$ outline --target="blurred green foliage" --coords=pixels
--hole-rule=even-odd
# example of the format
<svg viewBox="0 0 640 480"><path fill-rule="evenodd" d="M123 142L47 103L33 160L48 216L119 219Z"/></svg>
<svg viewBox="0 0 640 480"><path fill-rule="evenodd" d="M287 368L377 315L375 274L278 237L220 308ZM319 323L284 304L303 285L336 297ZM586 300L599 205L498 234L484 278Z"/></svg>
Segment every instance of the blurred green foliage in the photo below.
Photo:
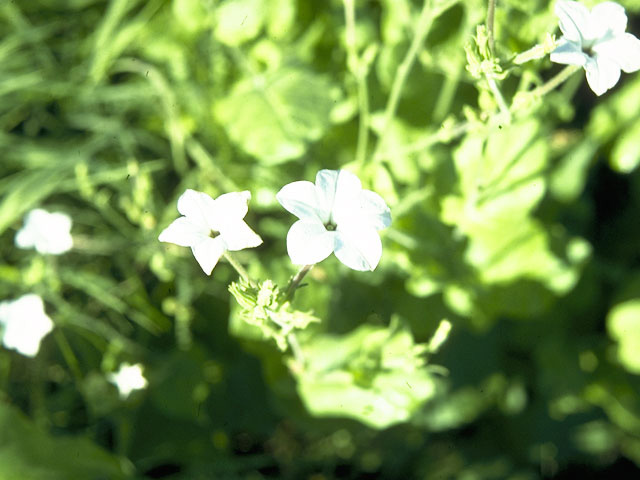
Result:
<svg viewBox="0 0 640 480"><path fill-rule="evenodd" d="M56 325L34 360L0 349L0 477L26 479L109 478L234 479L291 478L524 479L637 475L640 462L640 151L640 75L627 73L610 93L595 98L581 71L541 98L527 94L560 71L545 58L514 66L511 59L558 30L551 3L541 0L498 1L495 19L495 52L486 52L507 75L496 82L511 112L504 112L484 73L469 74L465 49L487 14L482 0L329 0L6 0L0 4L0 300L39 293ZM284 288L295 271L286 254L285 237L293 218L276 203L275 193L288 182L313 179L320 168L350 168L391 206L393 225L383 233L383 261L373 273L352 272L332 257L313 268L289 308L280 312L297 330L306 366L276 346L286 347L286 337L274 327L270 302L253 318L236 305L227 287L237 274L223 261L207 278L187 249L157 242L158 233L178 216L175 200L187 187L215 195L249 189L253 195L246 221L264 238L264 246L237 255L253 277ZM73 219L74 250L58 258L15 249L14 237L26 212L35 207L67 212ZM150 386L122 400L107 377L123 362L142 363ZM639 1L628 0L629 30L638 34ZM441 328L446 317L452 326L448 338Z"/></svg>

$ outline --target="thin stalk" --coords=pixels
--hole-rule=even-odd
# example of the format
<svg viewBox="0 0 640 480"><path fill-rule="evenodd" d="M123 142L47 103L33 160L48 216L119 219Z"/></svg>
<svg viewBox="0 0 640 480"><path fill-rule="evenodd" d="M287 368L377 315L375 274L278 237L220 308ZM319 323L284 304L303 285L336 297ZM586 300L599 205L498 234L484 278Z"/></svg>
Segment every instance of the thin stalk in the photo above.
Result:
<svg viewBox="0 0 640 480"><path fill-rule="evenodd" d="M397 110L402 90L418 53L430 29L433 17L432 15L431 2L428 0L424 0L423 5L418 21L415 34L409 49L405 57L399 66L395 76L388 102L385 111L384 125L376 147L376 153L373 160L380 160L380 151L382 150L391 121Z"/></svg>
<svg viewBox="0 0 640 480"><path fill-rule="evenodd" d="M545 95L563 83L577 71L580 69L580 66L572 65L568 65L561 71L557 75L553 77L543 85L529 92L533 95L537 97L541 97Z"/></svg>
<svg viewBox="0 0 640 480"><path fill-rule="evenodd" d="M251 279L248 273L244 267L234 258L230 252L226 251L223 255L224 257L229 263L246 282L253 287L256 286L255 282Z"/></svg>
<svg viewBox="0 0 640 480"><path fill-rule="evenodd" d="M489 0L488 3L487 20L486 20L488 36L489 43L492 53L495 53L494 25L496 0Z"/></svg>
<svg viewBox="0 0 640 480"><path fill-rule="evenodd" d="M314 265L312 264L310 265L304 265L296 274L289 283L285 292L285 301L291 300L301 281Z"/></svg>
<svg viewBox="0 0 640 480"><path fill-rule="evenodd" d="M505 118L510 119L511 117L510 113L510 109L497 85L497 84L494 78L487 75L486 77L487 83L498 105L499 109L501 113Z"/></svg>
<svg viewBox="0 0 640 480"><path fill-rule="evenodd" d="M344 8L346 31L346 43L348 60L347 62L349 69L354 76L357 84L357 88L359 112L359 120L357 144L355 160L360 169L362 169L366 160L366 156L369 136L368 130L370 113L369 109L368 88L366 80L366 71L363 67L362 62L357 53L355 11L354 0L344 0Z"/></svg>

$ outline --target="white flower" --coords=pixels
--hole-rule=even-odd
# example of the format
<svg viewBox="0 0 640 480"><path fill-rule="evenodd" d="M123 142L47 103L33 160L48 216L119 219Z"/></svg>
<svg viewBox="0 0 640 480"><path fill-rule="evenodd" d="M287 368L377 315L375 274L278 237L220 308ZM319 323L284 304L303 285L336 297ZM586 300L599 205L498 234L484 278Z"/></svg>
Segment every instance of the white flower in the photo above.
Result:
<svg viewBox="0 0 640 480"><path fill-rule="evenodd" d="M143 389L149 384L143 374L142 366L139 364L131 365L127 363L123 363L117 372L109 374L108 377L109 381L117 386L119 393L122 398L128 397L132 391Z"/></svg>
<svg viewBox="0 0 640 480"><path fill-rule="evenodd" d="M555 12L559 19L559 25L563 35L556 49L549 55L552 62L582 66L585 70L588 84L596 95L601 95L614 86L618 81L622 70L627 73L640 70L640 40L630 33L625 33L627 20L624 8L615 2L604 2L597 5L590 12L585 6L576 1L560 0L555 4Z"/></svg>
<svg viewBox="0 0 640 480"><path fill-rule="evenodd" d="M61 254L71 249L73 242L70 232L72 224L71 218L67 214L61 213L50 213L42 209L33 209L26 215L23 227L17 233L15 239L15 245L19 248L25 249L34 248L41 254L52 254L56 255Z"/></svg>
<svg viewBox="0 0 640 480"><path fill-rule="evenodd" d="M355 270L363 271L376 269L382 253L382 246L378 231L389 226L391 219L389 208L379 195L369 190L363 190L359 179L353 174L344 170L322 170L317 173L315 185L308 181L296 181L285 186L277 193L277 199L284 208L300 219L291 226L287 236L287 247L289 256L294 264L303 265L314 264L323 260L333 252L342 263Z"/></svg>
<svg viewBox="0 0 640 480"><path fill-rule="evenodd" d="M209 276L217 263L226 250L235 251L260 245L263 241L243 220L248 210L248 205L251 195L249 191L226 193L215 199L204 193L188 189L179 197L177 204L178 211L184 216L177 219L159 234L159 241L173 243L178 245L191 247L193 254L205 273Z"/></svg>
<svg viewBox="0 0 640 480"><path fill-rule="evenodd" d="M6 348L13 349L26 356L33 357L38 353L41 341L52 329L54 325L51 319L46 315L42 298L35 294L27 294L13 301L0 302L0 325L3 331L2 338L2 343Z"/></svg>

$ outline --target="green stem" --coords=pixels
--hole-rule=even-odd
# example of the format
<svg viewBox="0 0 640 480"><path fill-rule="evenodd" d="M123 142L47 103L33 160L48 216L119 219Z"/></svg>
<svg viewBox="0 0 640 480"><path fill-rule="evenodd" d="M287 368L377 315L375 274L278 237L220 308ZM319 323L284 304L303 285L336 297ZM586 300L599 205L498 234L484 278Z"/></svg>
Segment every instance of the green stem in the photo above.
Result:
<svg viewBox="0 0 640 480"><path fill-rule="evenodd" d="M285 294L284 301L291 300L301 281L314 265L313 264L309 265L304 265L296 274L291 280L288 285Z"/></svg>
<svg viewBox="0 0 640 480"><path fill-rule="evenodd" d="M348 59L347 64L350 70L356 79L357 85L359 112L359 122L357 143L355 161L361 170L365 164L368 141L369 110L368 89L366 79L366 70L363 66L357 52L355 12L354 0L344 0L344 9L346 29L346 45Z"/></svg>
<svg viewBox="0 0 640 480"><path fill-rule="evenodd" d="M487 75L486 77L487 83L498 105L501 114L508 120L511 118L510 109L497 85L497 84L494 78Z"/></svg>
<svg viewBox="0 0 640 480"><path fill-rule="evenodd" d="M234 258L230 252L226 251L223 255L224 257L229 263L246 282L253 287L257 287L255 283L250 277L248 273L244 267Z"/></svg>
<svg viewBox="0 0 640 480"><path fill-rule="evenodd" d="M495 12L496 0L489 0L488 5L487 18L486 22L487 26L489 45L493 54L495 54L494 24Z"/></svg>
<svg viewBox="0 0 640 480"><path fill-rule="evenodd" d="M399 102L402 90L419 51L430 29L433 18L429 0L424 0L423 6L418 21L414 37L405 57L399 66L395 76L388 102L386 107L383 127L376 148L376 152L374 156L374 161L380 161L380 153L385 142L387 133L392 119L395 115Z"/></svg>
<svg viewBox="0 0 640 480"><path fill-rule="evenodd" d="M561 71L557 75L553 77L543 85L535 89L530 92L533 96L540 97L545 95L556 88L563 83L582 67L574 65L568 65Z"/></svg>

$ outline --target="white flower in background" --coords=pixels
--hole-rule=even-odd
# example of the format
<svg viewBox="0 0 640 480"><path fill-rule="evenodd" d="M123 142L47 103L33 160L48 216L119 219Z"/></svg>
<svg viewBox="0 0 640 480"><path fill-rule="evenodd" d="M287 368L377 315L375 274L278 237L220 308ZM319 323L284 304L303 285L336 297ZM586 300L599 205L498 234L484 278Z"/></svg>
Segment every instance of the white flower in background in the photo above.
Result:
<svg viewBox="0 0 640 480"><path fill-rule="evenodd" d="M178 199L177 206L179 213L183 215L170 224L159 236L160 241L173 243L181 246L190 247L196 259L205 273L209 275L225 251L235 251L260 245L263 241L243 220L248 210L248 205L251 195L249 191L226 193L215 199L204 193L188 189Z"/></svg>
<svg viewBox="0 0 640 480"><path fill-rule="evenodd" d="M27 294L13 301L6 301L0 302L0 329L2 333L2 344L9 349L14 349L26 356L33 357L38 353L41 341L53 328L54 324L44 311L44 304L42 298L35 294Z"/></svg>
<svg viewBox="0 0 640 480"><path fill-rule="evenodd" d="M308 181L296 181L285 186L277 193L277 199L284 208L300 219L291 226L287 236L288 254L294 264L303 265L315 264L325 259L333 252L342 263L355 270L364 271L375 269L381 257L382 245L378 232L391 224L390 210L383 199L377 194L371 191L362 189L361 183L357 176L345 170L322 170L317 173L315 185Z"/></svg>
<svg viewBox="0 0 640 480"><path fill-rule="evenodd" d="M61 213L50 213L42 209L34 209L29 212L25 218L23 227L17 233L15 239L15 245L19 248L26 249L35 248L40 254L52 254L56 255L61 254L71 249L73 244L72 237L70 233L72 222L71 218L67 214Z"/></svg>
<svg viewBox="0 0 640 480"><path fill-rule="evenodd" d="M559 40L558 47L551 53L550 58L552 62L582 66L585 70L588 84L596 95L601 95L614 86L620 78L621 70L628 73L640 70L640 40L630 33L625 33L627 20L624 8L615 2L604 2L597 5L590 11L578 1L559 0L555 6L555 12L559 19L559 26L564 36Z"/></svg>
<svg viewBox="0 0 640 480"><path fill-rule="evenodd" d="M111 383L115 384L118 389L119 393L122 398L127 398L132 391L144 389L149 384L143 374L143 370L140 364L131 365L127 363L123 363L117 372L109 374L108 378Z"/></svg>

